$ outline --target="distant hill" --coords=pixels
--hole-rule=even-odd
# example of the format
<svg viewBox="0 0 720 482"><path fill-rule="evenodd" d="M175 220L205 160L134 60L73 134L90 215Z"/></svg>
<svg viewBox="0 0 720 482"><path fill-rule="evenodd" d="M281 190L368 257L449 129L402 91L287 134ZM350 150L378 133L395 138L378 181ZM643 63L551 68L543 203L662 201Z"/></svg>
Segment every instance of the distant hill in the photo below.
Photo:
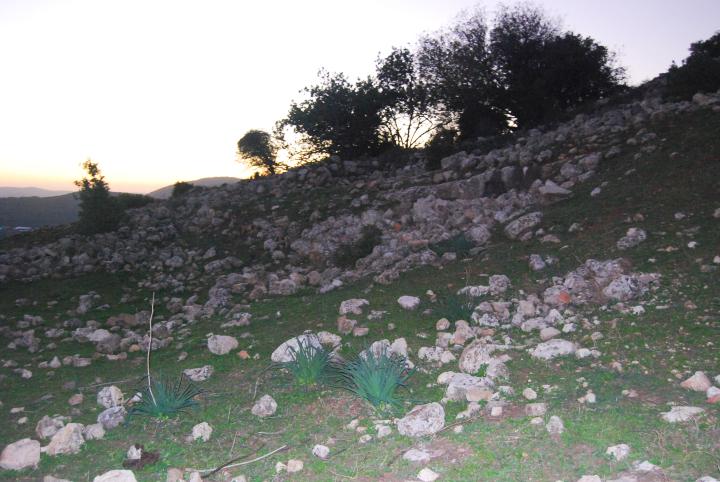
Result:
<svg viewBox="0 0 720 482"><path fill-rule="evenodd" d="M48 197L59 196L70 193L72 191L66 190L51 190L33 187L6 187L0 186L0 198L13 197Z"/></svg>
<svg viewBox="0 0 720 482"><path fill-rule="evenodd" d="M185 181L196 186L211 187L239 182L242 179L233 177L210 177L189 181ZM170 197L172 193L174 184L159 189L149 193L146 195L159 199L166 199Z"/></svg>
<svg viewBox="0 0 720 482"><path fill-rule="evenodd" d="M0 198L0 225L9 226L26 226L34 228L45 226L52 226L75 222L78 218L78 206L79 202L74 196L73 192L59 196L45 197L8 197Z"/></svg>

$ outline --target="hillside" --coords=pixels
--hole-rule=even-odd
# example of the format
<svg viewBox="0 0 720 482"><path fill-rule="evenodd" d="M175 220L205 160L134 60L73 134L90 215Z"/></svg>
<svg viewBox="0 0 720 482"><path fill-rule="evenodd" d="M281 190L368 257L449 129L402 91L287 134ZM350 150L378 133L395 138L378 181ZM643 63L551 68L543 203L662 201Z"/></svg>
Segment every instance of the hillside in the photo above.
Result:
<svg viewBox="0 0 720 482"><path fill-rule="evenodd" d="M33 187L6 187L0 186L0 198L11 197L51 197L67 194L71 191L63 190L51 190Z"/></svg>
<svg viewBox="0 0 720 482"><path fill-rule="evenodd" d="M38 457L37 468L0 471L0 479L30 481L49 475L79 481L122 466L131 444L141 444L160 458L153 464L129 463L138 480L286 480L404 480L491 481L711 481L720 476L720 354L720 300L720 93L695 97L693 102L664 103L653 97L606 105L551 128L530 130L502 149L457 153L442 160L441 170L426 172L420 164L382 171L378 165L336 161L295 169L282 175L196 191L129 212L128 224L116 232L90 237L68 234L39 246L0 250L0 341L7 347L0 359L0 447L28 438L27 454ZM409 377L397 403L374 406L333 381L301 386L284 364L297 353L282 343L304 334L306 346L326 347L347 362L364 350L397 358ZM127 416L133 394L144 389L147 351L152 346L152 374L192 377L203 392L195 397L198 406L179 417Z"/></svg>
<svg viewBox="0 0 720 482"><path fill-rule="evenodd" d="M213 187L225 184L230 184L237 183L241 179L233 177L209 177L186 182L195 186L206 187ZM168 199L171 195L175 185L169 185L151 192L147 194L148 196L159 199Z"/></svg>
<svg viewBox="0 0 720 482"><path fill-rule="evenodd" d="M11 226L27 226L32 227L53 226L75 222L78 217L78 201L73 193L58 196L42 197L12 197L0 198L0 225Z"/></svg>

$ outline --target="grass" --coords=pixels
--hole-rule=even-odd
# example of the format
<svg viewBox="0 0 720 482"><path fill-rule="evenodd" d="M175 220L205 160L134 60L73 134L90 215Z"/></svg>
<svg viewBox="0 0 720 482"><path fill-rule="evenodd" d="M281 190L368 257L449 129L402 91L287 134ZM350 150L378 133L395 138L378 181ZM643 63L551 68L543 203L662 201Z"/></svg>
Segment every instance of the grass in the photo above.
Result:
<svg viewBox="0 0 720 482"><path fill-rule="evenodd" d="M174 379L162 377L152 377L149 384L144 384L138 393L140 400L133 404L128 413L128 420L135 415L142 415L157 418L168 418L176 416L198 406L196 398L204 392L194 384L181 376Z"/></svg>
<svg viewBox="0 0 720 482"><path fill-rule="evenodd" d="M75 481L89 481L104 471L120 467L128 447L135 442L161 454L161 461L135 472L139 482L164 480L169 467L212 468L255 450L259 455L286 444L288 451L227 472L231 475L245 474L250 480L289 480L287 475L275 476L275 462L296 458L305 461L305 471L291 478L308 481L410 479L422 468L402 459L402 452L421 443L437 455L428 465L446 480L538 481L575 480L588 473L611 479L630 467L632 460L647 460L662 467L671 480L693 481L705 474L720 478L719 407L706 405L703 395L681 389L678 382L696 370L720 374L720 324L719 271L701 271L719 253L720 222L711 216L720 203L720 144L713 133L720 131L718 114L699 112L649 124L660 140L657 151L634 160L634 147L604 163L598 176L574 190L573 198L546 208L543 228L560 236L561 244L509 243L498 232L486 250L467 261L456 261L440 269L425 267L403 274L397 282L385 287L365 280L322 295L306 293L251 303L251 326L220 329L225 320L217 316L189 325L190 335L176 337L171 346L153 353L153 367L173 378L186 369L212 364L215 374L200 386L204 391L195 409L175 418L136 417L131 424L109 431L104 439L86 443L79 454L42 458L38 469L19 472L0 471L0 480L36 481L49 474ZM481 417L464 423L462 434L449 430L420 442L396 434L359 445L360 433L344 428L354 418L369 433L374 433L375 410L348 391L322 385L311 391L297 390L279 371L266 371L270 354L280 343L307 330L334 330L340 301L362 295L374 310L387 310L384 320L368 321L369 338L344 337L340 355L348 358L374 340L406 338L411 359L420 347L434 343L434 323L443 315L443 301L423 303L432 312L404 311L395 303L399 295L456 292L469 279L483 283L491 273L509 275L513 288L502 297L506 300L541 292L554 276L561 276L590 258L605 259L626 256L636 270L662 274L660 287L642 300L646 313L636 316L598 305L577 310L579 326L585 318L591 327L563 337L600 350L600 359L559 359L545 364L533 360L522 350L509 350L509 380L502 381L516 390L502 418ZM93 424L102 408L94 400L102 384L113 383L122 389L128 399L143 382L145 357L132 351L124 363L100 358L87 368L39 369L38 362L74 354L92 357L92 345L56 340L57 348L32 353L5 348L13 338L3 332L1 360L12 360L33 371L33 378L25 381L0 362L0 418L0 446L25 437L35 437L34 424L45 414L71 415L74 422ZM25 314L42 316L44 321L34 328L46 347L45 330L74 317L78 296L94 289L109 306L78 317L84 322L147 309L150 293L137 287L142 276L93 274L62 282L51 280L0 286L0 326L15 330ZM551 439L543 427L532 426L519 409L526 403L519 394L526 386L535 389L551 414L562 417L567 431L558 439ZM420 365L404 388L407 400L440 401L444 390L436 385L438 370ZM671 403L703 406L708 414L696 423L669 426L658 417ZM251 358L212 355L206 348L207 333L235 335ZM648 230L648 240L630 251L618 252L614 243L633 225ZM275 416L260 420L249 412L256 398L268 392L279 404ZM559 262L538 273L529 270L527 256L531 253L556 256ZM204 420L215 429L207 443L184 441L194 425ZM615 462L604 455L606 447L625 442L632 448L629 461ZM332 448L329 462L313 459L309 451L318 442ZM302 199L284 200L278 210L291 214L306 207ZM448 424L466 405L452 401L446 405ZM505 333L520 345L534 336L513 329ZM584 405L576 401L590 389L597 395L597 404ZM78 392L86 397L78 407L69 407L67 399ZM589 197L591 189L607 180L600 197ZM208 288L189 286L184 298L197 291L203 298ZM566 232L574 221L584 226L582 232ZM156 321L170 317L158 303ZM594 343L587 336L596 330L605 336ZM612 361L622 364L622 373L611 368ZM640 212L645 220L625 222ZM9 414L12 407L25 407L20 414ZM21 297L31 301L26 306L15 305ZM699 244L693 249L686 246L691 239ZM638 397L622 394L632 388ZM181 350L190 355L178 362ZM261 199L270 210L272 199ZM440 370L456 370L451 363ZM687 215L676 221L676 211ZM400 400L402 410L412 406ZM158 299L172 294L159 292Z"/></svg>
<svg viewBox="0 0 720 482"><path fill-rule="evenodd" d="M290 347L292 355L292 360L278 365L279 368L283 368L289 371L293 378L296 385L302 388L309 388L330 381L333 376L336 369L333 359L333 353L329 350L323 347L314 346L310 341L304 342L303 339L298 339L298 348Z"/></svg>

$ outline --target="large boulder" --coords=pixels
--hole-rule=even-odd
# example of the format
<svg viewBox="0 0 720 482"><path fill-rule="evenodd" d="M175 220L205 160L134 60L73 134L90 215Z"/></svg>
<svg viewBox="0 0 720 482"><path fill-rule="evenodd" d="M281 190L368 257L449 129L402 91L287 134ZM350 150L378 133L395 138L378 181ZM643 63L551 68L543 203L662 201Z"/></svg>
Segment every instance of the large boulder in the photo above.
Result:
<svg viewBox="0 0 720 482"><path fill-rule="evenodd" d="M575 344L569 341L561 339L553 339L546 342L540 343L532 350L530 351L531 357L545 360L549 360L561 356L571 355L575 352L577 348Z"/></svg>
<svg viewBox="0 0 720 482"><path fill-rule="evenodd" d="M17 441L6 446L0 454L0 468L7 470L21 470L30 467L36 468L40 461L41 446L39 441L26 438Z"/></svg>
<svg viewBox="0 0 720 482"><path fill-rule="evenodd" d="M397 426L400 434L412 437L420 437L433 434L441 430L445 424L445 414L443 406L436 402L415 406L406 416L397 421Z"/></svg>

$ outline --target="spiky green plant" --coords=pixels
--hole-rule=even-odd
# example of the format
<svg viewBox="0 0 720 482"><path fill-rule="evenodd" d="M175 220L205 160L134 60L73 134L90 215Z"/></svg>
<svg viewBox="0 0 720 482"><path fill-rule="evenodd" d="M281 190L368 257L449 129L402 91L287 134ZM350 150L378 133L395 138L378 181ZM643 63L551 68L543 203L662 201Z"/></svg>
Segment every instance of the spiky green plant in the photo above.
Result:
<svg viewBox="0 0 720 482"><path fill-rule="evenodd" d="M469 296L450 294L443 299L439 308L439 314L452 322L460 320L470 321L475 308L475 305Z"/></svg>
<svg viewBox="0 0 720 482"><path fill-rule="evenodd" d="M310 341L304 342L303 339L298 339L298 348L290 347L293 359L291 361L279 364L279 367L287 369L292 375L297 385L301 387L306 388L320 384L328 381L335 368L331 351L321 346L312 345Z"/></svg>
<svg viewBox="0 0 720 482"><path fill-rule="evenodd" d="M199 404L194 398L204 391L182 376L174 380L162 376L152 379L150 385L145 385L139 391L140 401L134 404L129 412L129 416L138 415L144 415L156 418L169 418L195 407Z"/></svg>
<svg viewBox="0 0 720 482"><path fill-rule="evenodd" d="M365 350L361 355L340 367L340 374L344 387L367 401L377 410L381 412L390 412L400 407L402 401L397 394L397 390L401 387L405 387L407 381L415 371L407 369L405 357L396 356L384 350L376 354L371 350Z"/></svg>

